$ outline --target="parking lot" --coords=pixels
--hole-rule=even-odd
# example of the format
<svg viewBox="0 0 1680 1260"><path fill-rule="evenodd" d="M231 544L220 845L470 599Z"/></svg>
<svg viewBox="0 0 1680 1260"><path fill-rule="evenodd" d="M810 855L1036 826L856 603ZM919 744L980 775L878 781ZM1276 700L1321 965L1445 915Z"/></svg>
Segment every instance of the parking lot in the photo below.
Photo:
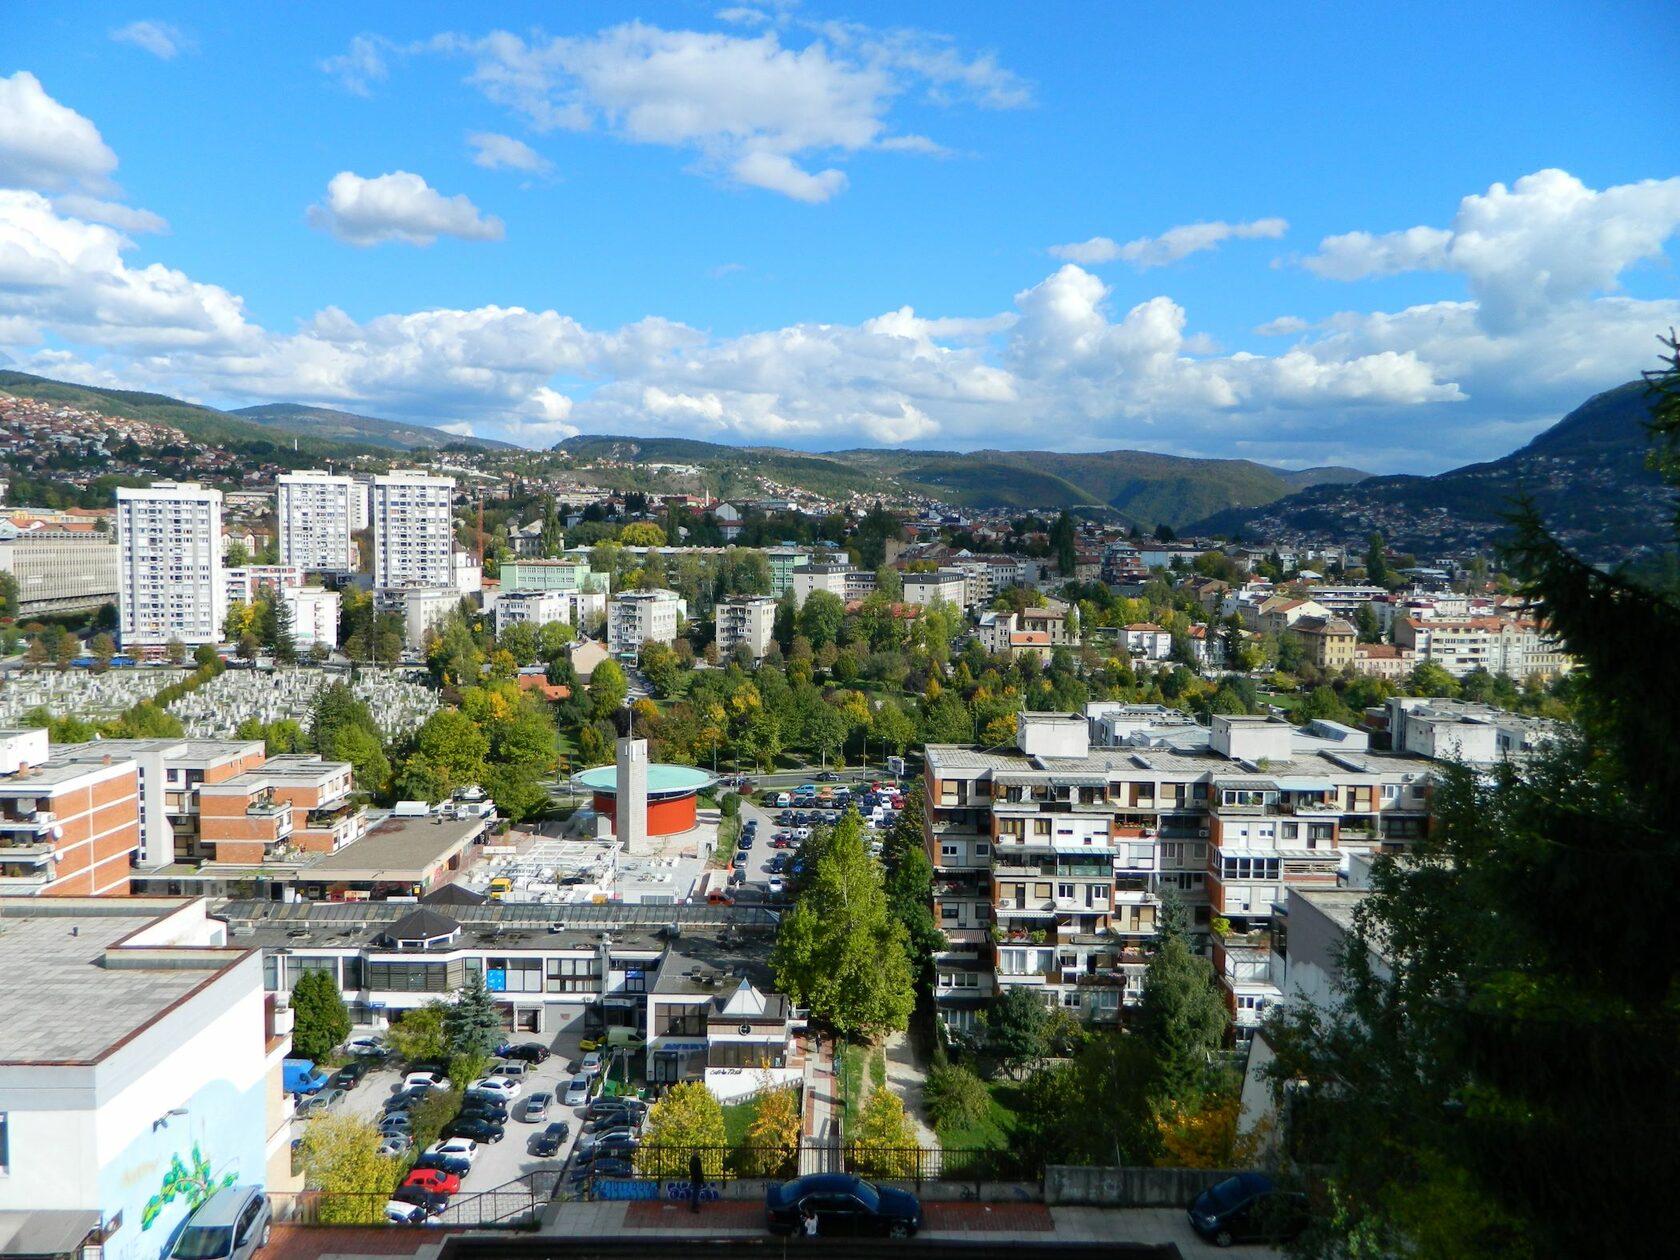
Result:
<svg viewBox="0 0 1680 1260"><path fill-rule="evenodd" d="M790 830L789 826L778 824L776 820L782 811L780 807L765 807L742 797L740 815L743 828L750 820L758 823L746 870L745 888L752 894L767 898L771 873L768 868L772 859L779 853L786 853L790 861L797 846L796 842L785 849L774 848L771 842L777 832ZM881 831L869 825L866 819L865 840L873 843L881 837ZM811 806L793 807L794 812L811 813ZM859 790L856 783L847 783L855 791Z"/></svg>
<svg viewBox="0 0 1680 1260"><path fill-rule="evenodd" d="M494 1190L534 1171L559 1169L574 1147L581 1124L581 1109L564 1108L558 1100L582 1058L577 1036L563 1035L552 1042L553 1054L544 1064L530 1066L521 1083L520 1095L511 1103L503 1141L481 1145L472 1170L462 1179L461 1196ZM377 1125L387 1099L399 1088L403 1075L400 1065L392 1064L370 1073L340 1104L343 1111ZM532 1141L554 1120L566 1120L571 1130L558 1156L541 1159L530 1152ZM547 1092L556 1096L545 1122L525 1121L524 1100L533 1092ZM442 1224L450 1224L450 1209L441 1216ZM548 1039L515 1037L515 1041L544 1040Z"/></svg>

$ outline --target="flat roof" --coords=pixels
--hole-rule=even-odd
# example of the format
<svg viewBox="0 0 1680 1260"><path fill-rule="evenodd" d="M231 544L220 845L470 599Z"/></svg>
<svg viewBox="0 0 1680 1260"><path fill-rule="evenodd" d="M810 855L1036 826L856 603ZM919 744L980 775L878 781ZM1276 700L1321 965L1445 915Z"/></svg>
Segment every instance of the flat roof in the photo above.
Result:
<svg viewBox="0 0 1680 1260"><path fill-rule="evenodd" d="M94 1062L237 961L240 953L228 952L225 967L138 966L132 961L115 968L104 965L106 950L159 916L156 902L104 911L59 912L52 906L0 903L0 975L7 977L0 989L0 1063Z"/></svg>
<svg viewBox="0 0 1680 1260"><path fill-rule="evenodd" d="M470 842L485 831L486 822L483 818L453 819L435 815L413 817L392 815L370 828L364 837L306 867L302 872L307 879L339 880L416 879L442 861L464 850Z"/></svg>
<svg viewBox="0 0 1680 1260"><path fill-rule="evenodd" d="M646 784L649 794L696 792L711 785L716 779L710 773L693 767L664 763L649 763L646 768ZM609 794L616 793L616 765L606 765L585 770L573 776L574 782L593 791Z"/></svg>

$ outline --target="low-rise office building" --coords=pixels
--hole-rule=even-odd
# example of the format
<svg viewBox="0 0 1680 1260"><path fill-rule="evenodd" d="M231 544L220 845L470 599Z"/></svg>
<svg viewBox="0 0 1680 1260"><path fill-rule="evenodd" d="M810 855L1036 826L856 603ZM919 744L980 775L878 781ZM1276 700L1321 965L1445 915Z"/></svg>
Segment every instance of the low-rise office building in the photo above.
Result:
<svg viewBox="0 0 1680 1260"><path fill-rule="evenodd" d="M943 568L931 573L905 573L902 579L903 602L921 608L939 604L963 610L969 606L967 578L962 569Z"/></svg>
<svg viewBox="0 0 1680 1260"><path fill-rule="evenodd" d="M17 618L20 622L51 614L92 609L117 600L119 551L113 531L101 531L91 522L51 523L36 521L19 524L0 518L0 572L10 572L17 585Z"/></svg>
<svg viewBox="0 0 1680 1260"><path fill-rule="evenodd" d="M849 575L854 572L854 566L846 563L832 562L811 562L792 570L789 587L794 593L796 605L802 607L808 597L815 591L821 590L833 595L843 601L846 597Z"/></svg>
<svg viewBox="0 0 1680 1260"><path fill-rule="evenodd" d="M0 897L73 896L120 896L128 893L132 863L140 845L138 768L133 761L107 756L98 761L70 761L54 756L43 729L0 731L0 782Z"/></svg>
<svg viewBox="0 0 1680 1260"><path fill-rule="evenodd" d="M283 1091L283 1062L290 1049L290 1014L264 992L261 951L228 939L224 924L208 915L204 901L71 898L0 902L0 1104L0 1233L12 1254L97 1254L112 1260L155 1260L196 1205L222 1185L247 1184L280 1194L302 1188L291 1170L292 1104Z"/></svg>

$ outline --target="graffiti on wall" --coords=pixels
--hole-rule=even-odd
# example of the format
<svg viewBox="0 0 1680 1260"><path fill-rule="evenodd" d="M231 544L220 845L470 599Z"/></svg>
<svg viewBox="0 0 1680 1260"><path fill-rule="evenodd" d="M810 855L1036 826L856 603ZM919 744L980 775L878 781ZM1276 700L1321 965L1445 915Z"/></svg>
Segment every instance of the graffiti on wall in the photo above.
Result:
<svg viewBox="0 0 1680 1260"><path fill-rule="evenodd" d="M142 1212L141 1221L142 1230L150 1230L168 1206L178 1200L183 1201L188 1212L194 1211L217 1190L237 1183L237 1174L229 1171L218 1180L214 1176L210 1162L203 1155L196 1141L190 1151L190 1164L178 1152L173 1155L161 1181L159 1191L148 1200Z"/></svg>

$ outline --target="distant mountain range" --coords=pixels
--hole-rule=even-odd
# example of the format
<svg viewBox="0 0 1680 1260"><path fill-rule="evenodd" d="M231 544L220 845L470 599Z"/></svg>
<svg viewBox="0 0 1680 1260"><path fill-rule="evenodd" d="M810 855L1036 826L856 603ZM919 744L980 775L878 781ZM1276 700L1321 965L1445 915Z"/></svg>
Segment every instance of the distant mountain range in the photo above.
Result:
<svg viewBox="0 0 1680 1260"><path fill-rule="evenodd" d="M1189 531L1255 538L1312 535L1357 539L1381 529L1386 541L1403 551L1485 547L1502 537L1505 516L1521 494L1530 494L1548 526L1578 554L1598 564L1633 561L1672 544L1673 496L1645 462L1650 400L1643 381L1635 381L1594 396L1520 449L1494 461L1469 465L1433 476L1380 476L1351 485L1320 485L1257 507L1235 506L1192 521Z"/></svg>
<svg viewBox="0 0 1680 1260"><path fill-rule="evenodd" d="M263 426L295 434L308 434L398 450L408 450L459 443L483 449L515 449L514 444L475 436L461 436L432 427L404 423L326 408L287 403L279 403L240 408L229 413Z"/></svg>
<svg viewBox="0 0 1680 1260"><path fill-rule="evenodd" d="M643 464L668 463L694 465L718 481L711 489L725 497L761 495L761 481L826 495L910 492L960 507L1015 510L1086 510L1151 528L1162 522L1174 527L1227 508L1265 505L1306 486L1354 483L1370 475L1348 467L1283 471L1245 460L1193 459L1135 451L1076 453L983 450L972 452L854 449L815 453L768 447L736 447L688 439L585 435L568 439L555 447L581 461L610 459Z"/></svg>
<svg viewBox="0 0 1680 1260"><path fill-rule="evenodd" d="M0 391L109 415L119 415L171 425L196 441L209 443L260 442L288 445L296 437L301 451L326 455L364 454L463 443L481 448L512 448L509 443L473 437L460 437L442 430L298 404L275 404L225 411L154 393L112 389L59 381L21 372L0 370Z"/></svg>

